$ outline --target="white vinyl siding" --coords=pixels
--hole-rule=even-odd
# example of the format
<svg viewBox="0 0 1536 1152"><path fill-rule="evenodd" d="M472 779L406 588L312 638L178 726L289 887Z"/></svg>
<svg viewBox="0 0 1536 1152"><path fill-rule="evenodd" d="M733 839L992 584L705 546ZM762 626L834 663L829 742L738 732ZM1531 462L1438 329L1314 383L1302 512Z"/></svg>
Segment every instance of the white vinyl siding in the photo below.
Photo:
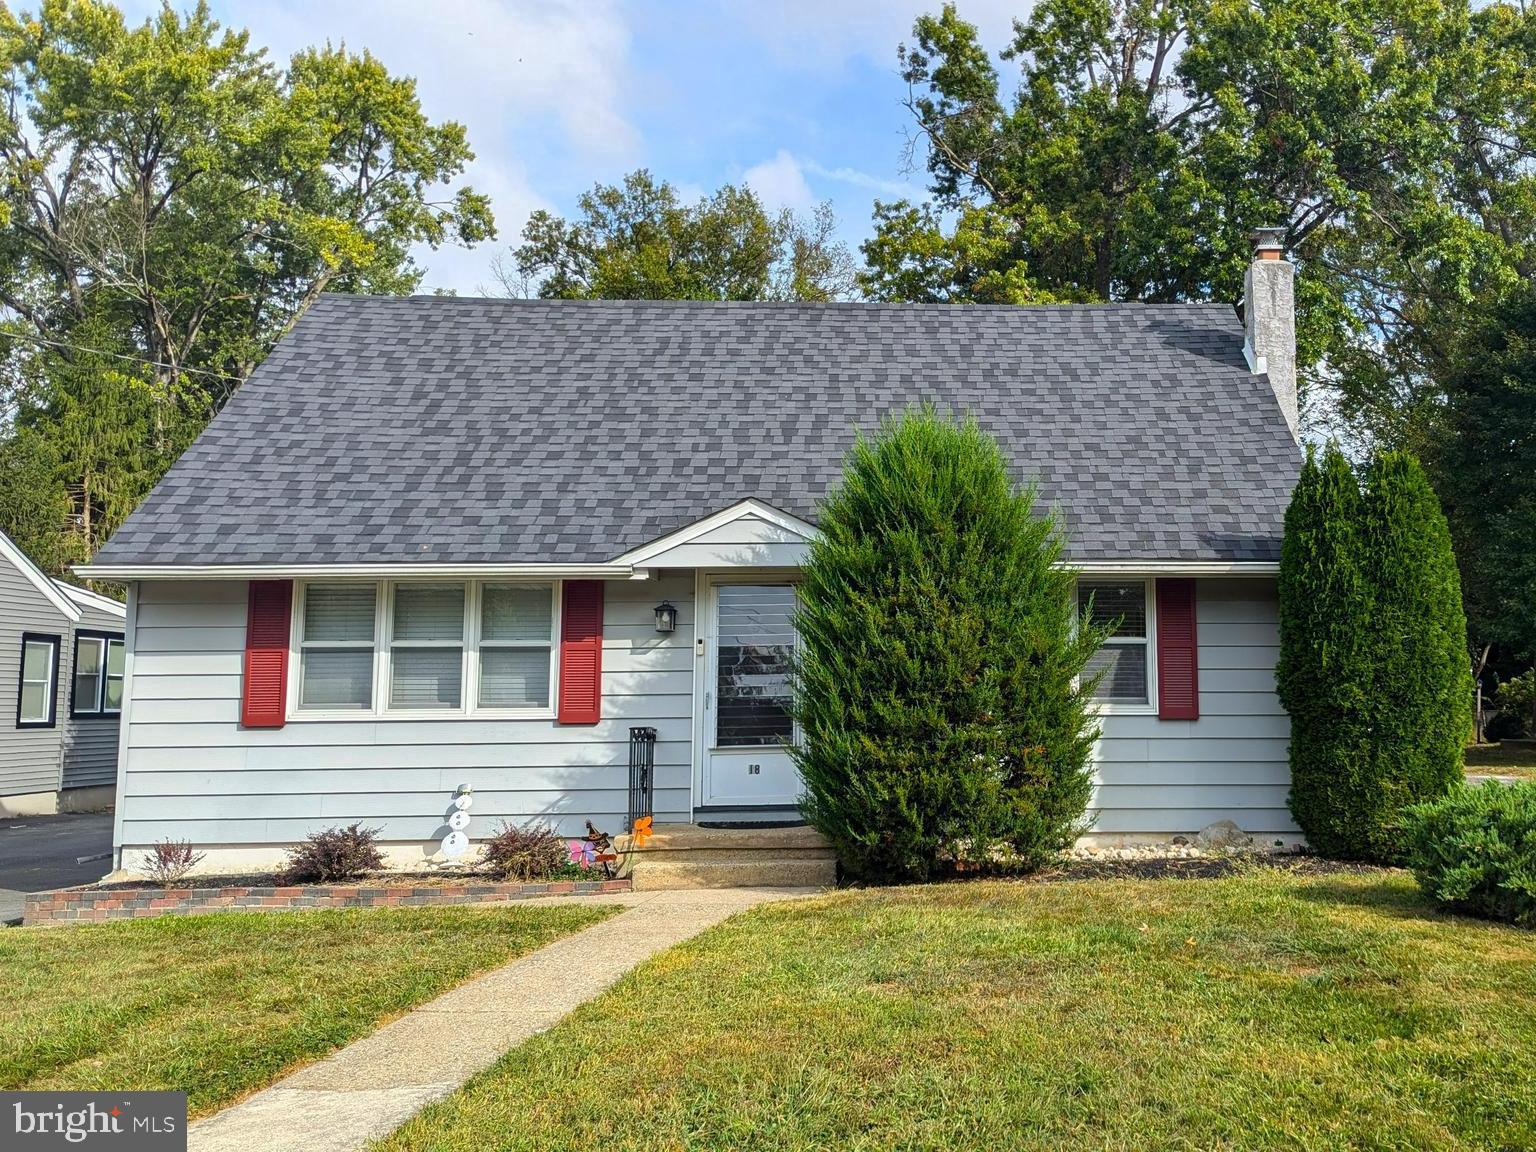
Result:
<svg viewBox="0 0 1536 1152"><path fill-rule="evenodd" d="M320 829L362 820L392 842L435 846L447 800L461 783L475 788L472 838L487 836L502 821L549 820L565 835L581 835L586 818L607 831L618 830L626 812L628 732L636 724L657 728L655 815L659 823L691 819L693 704L696 623L692 572L665 572L660 579L605 584L601 722L570 727L533 713L326 716L263 731L239 728L240 673L245 631L246 585L240 582L144 582L140 585L122 810L124 845L136 851L168 836L205 847L284 845ZM1230 819L1258 837L1297 834L1286 807L1288 724L1273 686L1279 632L1273 579L1199 579L1197 582L1201 719L1165 722L1154 715L1105 714L1095 754L1094 834L1163 837L1194 832L1215 820ZM666 599L680 609L676 633L655 633L653 608Z"/></svg>
<svg viewBox="0 0 1536 1152"><path fill-rule="evenodd" d="M246 622L246 585L242 582L144 582L139 585L125 784L120 801L124 844L137 849L170 835L204 846L286 844L321 829L359 820L382 829L383 840L436 845L447 801L461 783L475 789L472 835L478 841L504 821L545 820L567 835L581 835L586 818L610 833L621 830L627 808L629 728L648 725L658 730L654 802L658 823L691 818L691 711L694 658L693 576L605 583L601 721L597 725L563 726L546 714L329 716L290 722L281 729L247 730L239 727L241 662ZM653 609L664 598L679 606L677 631L656 634Z"/></svg>
<svg viewBox="0 0 1536 1152"><path fill-rule="evenodd" d="M1096 790L1091 810L1098 814L1093 834L1164 837L1195 832L1214 821L1230 819L1257 838L1299 834L1287 808L1289 721L1276 695L1274 671L1279 643L1276 591L1273 579L1200 579L1195 583L1201 718L1193 721L1165 721L1156 716L1108 712L1100 719L1102 735L1095 748Z"/></svg>

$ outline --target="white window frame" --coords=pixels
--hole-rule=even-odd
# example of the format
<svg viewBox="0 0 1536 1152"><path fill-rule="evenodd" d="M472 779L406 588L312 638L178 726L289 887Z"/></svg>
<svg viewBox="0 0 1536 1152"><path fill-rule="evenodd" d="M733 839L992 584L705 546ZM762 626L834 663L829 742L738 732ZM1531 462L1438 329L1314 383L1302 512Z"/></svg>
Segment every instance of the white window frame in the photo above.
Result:
<svg viewBox="0 0 1536 1152"><path fill-rule="evenodd" d="M1156 638L1156 579L1151 577L1139 577L1093 576L1079 576L1074 588L1074 603L1079 616L1085 604L1082 589L1083 583L1096 584L1127 585L1139 583L1143 586L1146 610L1146 637L1113 637L1106 645L1122 646L1143 645L1146 650L1147 672L1147 702L1137 703L1090 698L1089 702L1097 713L1103 715L1157 715L1159 711L1158 696Z"/></svg>
<svg viewBox="0 0 1536 1152"><path fill-rule="evenodd" d="M307 582L295 582L290 620L290 650L287 701L288 720L323 719L372 719L379 714L380 663L381 609L384 582L347 580L316 580ZM306 708L301 706L303 682L303 653L306 646L322 649L372 650L373 656L369 708ZM306 641L303 635L307 592L310 584L329 586L375 587L375 614L373 640L367 641Z"/></svg>
<svg viewBox="0 0 1536 1152"><path fill-rule="evenodd" d="M562 604L561 583L558 579L548 582L505 580L472 580L472 601L467 612L473 643L473 666L466 678L466 702L476 716L496 718L553 718L557 713L560 636L560 616ZM482 596L487 585L502 587L548 588L551 596L551 631L548 643L549 653L549 699L545 706L515 707L495 706L483 707L479 705L481 636L483 625ZM495 641L489 646L494 650L522 650L543 648L544 644L530 641Z"/></svg>
<svg viewBox="0 0 1536 1152"><path fill-rule="evenodd" d="M557 716L559 659L563 581L556 579L546 581L505 579L459 580L424 573L420 578L371 581L315 579L295 582L291 627L287 719L292 722L405 720L410 721L479 719L488 720L552 720ZM393 709L389 707L393 618L395 587L407 584L462 584L466 589L463 640L460 707L453 709ZM304 597L310 585L347 585L375 586L375 619L373 655L372 707L365 709L329 709L301 708ZM523 708L479 707L479 654L482 592L486 584L549 588L551 593L550 686L548 705ZM443 647L443 641L399 641L400 646ZM534 643L497 643L493 647L542 647ZM324 642L320 647L341 647L340 643ZM362 641L348 643L363 648Z"/></svg>
<svg viewBox="0 0 1536 1152"><path fill-rule="evenodd" d="M22 730L56 728L58 721L58 687L62 639L59 635L24 632L21 636L17 689L16 728ZM26 679L26 662L27 648L32 645L44 646L50 651L48 677L45 683L44 719L26 719L22 711L25 685L30 682Z"/></svg>
<svg viewBox="0 0 1536 1152"><path fill-rule="evenodd" d="M125 640L123 634L92 631L78 631L74 637L70 682L70 718L107 718L119 716L122 708L107 705L107 686L112 677L109 672L110 654L113 645L124 648ZM79 654L82 644L92 643L100 645L100 661L94 700L82 702L78 697ZM121 682L125 676L114 677Z"/></svg>

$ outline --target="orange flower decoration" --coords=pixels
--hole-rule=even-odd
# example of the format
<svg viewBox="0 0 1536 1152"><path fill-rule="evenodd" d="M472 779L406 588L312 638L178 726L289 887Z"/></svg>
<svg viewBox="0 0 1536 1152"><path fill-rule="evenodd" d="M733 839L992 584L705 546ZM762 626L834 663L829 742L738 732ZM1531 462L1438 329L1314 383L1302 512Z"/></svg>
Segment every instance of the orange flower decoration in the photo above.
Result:
<svg viewBox="0 0 1536 1152"><path fill-rule="evenodd" d="M648 815L635 819L632 828L632 847L641 847L653 836L653 817Z"/></svg>

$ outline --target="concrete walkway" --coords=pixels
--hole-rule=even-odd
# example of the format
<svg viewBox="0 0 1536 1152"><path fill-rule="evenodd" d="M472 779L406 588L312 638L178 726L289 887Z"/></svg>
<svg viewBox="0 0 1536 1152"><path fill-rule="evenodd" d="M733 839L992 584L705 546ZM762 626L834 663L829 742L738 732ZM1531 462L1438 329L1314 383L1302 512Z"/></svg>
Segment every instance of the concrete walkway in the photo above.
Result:
<svg viewBox="0 0 1536 1152"><path fill-rule="evenodd" d="M459 986L349 1046L218 1113L190 1125L188 1152L345 1152L389 1133L427 1104L448 1094L514 1046L549 1028L577 1006L601 993L637 964L740 911L760 903L804 894L807 889L721 889L620 894L600 900L628 906L626 911Z"/></svg>

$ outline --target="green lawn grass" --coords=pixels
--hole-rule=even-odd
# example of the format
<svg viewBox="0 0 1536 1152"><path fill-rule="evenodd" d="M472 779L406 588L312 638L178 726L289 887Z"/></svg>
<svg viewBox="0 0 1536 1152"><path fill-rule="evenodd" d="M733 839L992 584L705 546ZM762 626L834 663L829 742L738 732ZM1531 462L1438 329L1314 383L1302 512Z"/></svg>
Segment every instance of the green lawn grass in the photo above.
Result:
<svg viewBox="0 0 1536 1152"><path fill-rule="evenodd" d="M210 1111L351 1040L466 979L604 918L614 907L573 904L567 907L427 908L214 914L76 926L0 929L0 1089L186 1090L193 1114Z"/></svg>
<svg viewBox="0 0 1536 1152"><path fill-rule="evenodd" d="M1518 743L1478 745L1468 746L1465 752L1465 767L1469 773L1518 776L1526 778L1536 778L1536 744L1525 742Z"/></svg>
<svg viewBox="0 0 1536 1152"><path fill-rule="evenodd" d="M1226 879L964 884L840 893L753 910L642 966L610 991L404 1126L379 1146L389 1152L501 1149L1291 1149L1536 1148L1536 934L1436 913L1403 873L1303 876L1261 869Z"/></svg>

